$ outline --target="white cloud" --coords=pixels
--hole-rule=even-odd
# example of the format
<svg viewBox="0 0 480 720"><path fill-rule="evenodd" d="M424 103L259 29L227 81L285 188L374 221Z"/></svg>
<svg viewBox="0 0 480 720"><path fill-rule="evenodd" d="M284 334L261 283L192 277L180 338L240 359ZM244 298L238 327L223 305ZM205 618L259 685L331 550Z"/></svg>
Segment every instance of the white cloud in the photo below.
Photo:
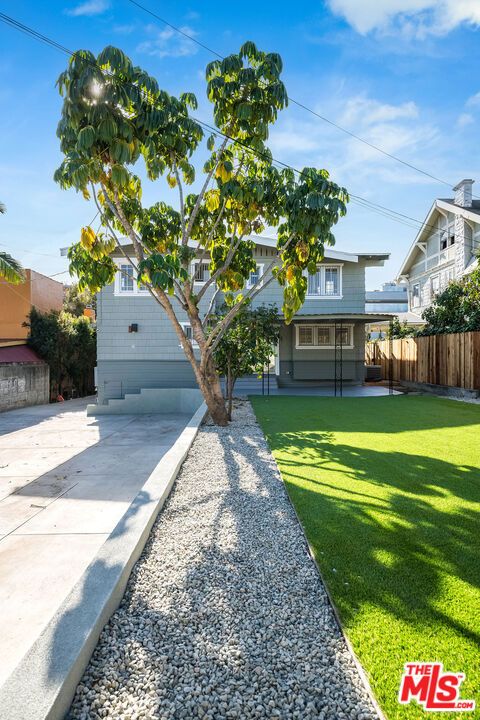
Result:
<svg viewBox="0 0 480 720"><path fill-rule="evenodd" d="M437 127L421 117L419 109L414 102L404 102L397 105L384 103L363 94L346 97L342 93L341 97L326 99L318 111L367 141L363 143L315 119L281 117L277 126L272 130L270 143L274 156L298 168L309 165L328 168L336 181L358 192L364 186L369 186L372 182L396 185L424 184L428 179L407 167L399 165L373 147L377 147L408 162L435 170L436 160L442 151L442 137Z"/></svg>
<svg viewBox="0 0 480 720"><path fill-rule="evenodd" d="M463 128L473 123L474 121L474 117L469 113L461 113L457 119L457 125L458 127Z"/></svg>
<svg viewBox="0 0 480 720"><path fill-rule="evenodd" d="M335 14L340 15L362 35L374 30L388 32L401 30L407 35L417 37L423 37L428 34L444 35L463 23L480 26L480 0L327 0L329 7Z"/></svg>
<svg viewBox="0 0 480 720"><path fill-rule="evenodd" d="M92 16L101 14L110 8L110 0L87 0L84 2L71 9L66 10L67 14L75 17L84 16Z"/></svg>
<svg viewBox="0 0 480 720"><path fill-rule="evenodd" d="M191 40L187 37L181 35L172 29L168 27L162 30L152 24L146 27L147 32L152 38L144 41L138 45L137 50L146 54L159 57L183 57L193 55L198 51L198 46ZM197 34L193 29L187 26L180 27L180 30L194 38Z"/></svg>
<svg viewBox="0 0 480 720"><path fill-rule="evenodd" d="M478 92L472 96L467 99L465 106L468 107L475 107L480 106L480 92Z"/></svg>

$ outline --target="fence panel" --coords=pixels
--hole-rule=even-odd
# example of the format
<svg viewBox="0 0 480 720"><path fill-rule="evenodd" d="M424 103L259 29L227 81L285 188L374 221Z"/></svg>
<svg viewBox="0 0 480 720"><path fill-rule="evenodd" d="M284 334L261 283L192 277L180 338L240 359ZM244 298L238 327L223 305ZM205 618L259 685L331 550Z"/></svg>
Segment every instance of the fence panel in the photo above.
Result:
<svg viewBox="0 0 480 720"><path fill-rule="evenodd" d="M389 359L392 351L392 372L394 381L416 382L470 389L480 389L480 331L442 335L424 336L413 338L396 339L391 342L387 340L366 343L366 364L381 365L383 379L389 379L390 366Z"/></svg>

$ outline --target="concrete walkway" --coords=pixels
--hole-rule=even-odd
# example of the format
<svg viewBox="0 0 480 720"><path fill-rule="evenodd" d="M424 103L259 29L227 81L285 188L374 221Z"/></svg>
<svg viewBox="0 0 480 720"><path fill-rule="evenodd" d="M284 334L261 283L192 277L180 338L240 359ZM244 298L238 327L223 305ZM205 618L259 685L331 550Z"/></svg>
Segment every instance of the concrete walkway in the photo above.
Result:
<svg viewBox="0 0 480 720"><path fill-rule="evenodd" d="M0 687L13 671L97 553L163 456L175 442L190 418L190 414L86 417L87 398L56 405L39 406L0 414L0 658Z"/></svg>

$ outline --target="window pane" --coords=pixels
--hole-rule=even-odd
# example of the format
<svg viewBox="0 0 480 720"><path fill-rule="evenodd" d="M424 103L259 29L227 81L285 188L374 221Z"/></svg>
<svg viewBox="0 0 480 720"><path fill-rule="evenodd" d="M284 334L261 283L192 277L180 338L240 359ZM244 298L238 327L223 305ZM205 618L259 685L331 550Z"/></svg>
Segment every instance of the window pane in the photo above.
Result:
<svg viewBox="0 0 480 720"><path fill-rule="evenodd" d="M255 285L261 276L262 274L260 265L257 265L255 271L251 271L250 274L247 284L247 287L251 288Z"/></svg>
<svg viewBox="0 0 480 720"><path fill-rule="evenodd" d="M330 337L330 327L326 326L317 326L317 345L322 346L327 346L331 344Z"/></svg>
<svg viewBox="0 0 480 720"><path fill-rule="evenodd" d="M133 281L133 266L124 264L120 266L121 280L120 287L122 292L133 292L134 288Z"/></svg>
<svg viewBox="0 0 480 720"><path fill-rule="evenodd" d="M187 339L192 340L193 337L192 330L191 326L188 324L183 324L183 329Z"/></svg>
<svg viewBox="0 0 480 720"><path fill-rule="evenodd" d="M338 273L338 268L331 268L325 267L325 295L330 296L339 294Z"/></svg>
<svg viewBox="0 0 480 720"><path fill-rule="evenodd" d="M350 328L345 327L343 328L337 328L336 333L336 341L337 345L350 345Z"/></svg>
<svg viewBox="0 0 480 720"><path fill-rule="evenodd" d="M320 294L321 283L320 278L320 269L317 273L308 275L308 284L307 295L316 295Z"/></svg>
<svg viewBox="0 0 480 720"><path fill-rule="evenodd" d="M194 282L206 282L210 275L209 272L209 263L205 263L196 263L195 265Z"/></svg>
<svg viewBox="0 0 480 720"><path fill-rule="evenodd" d="M307 326L299 326L299 345L304 346L310 346L314 345L314 328Z"/></svg>

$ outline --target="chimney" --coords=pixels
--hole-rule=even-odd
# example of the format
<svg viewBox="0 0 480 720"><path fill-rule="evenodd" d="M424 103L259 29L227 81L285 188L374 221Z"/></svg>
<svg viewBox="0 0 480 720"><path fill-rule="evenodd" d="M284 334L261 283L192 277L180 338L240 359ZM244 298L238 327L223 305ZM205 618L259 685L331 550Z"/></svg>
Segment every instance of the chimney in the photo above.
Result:
<svg viewBox="0 0 480 720"><path fill-rule="evenodd" d="M467 208L472 206L472 186L475 180L469 179L462 179L453 189L455 193L454 200L455 204L463 207Z"/></svg>

